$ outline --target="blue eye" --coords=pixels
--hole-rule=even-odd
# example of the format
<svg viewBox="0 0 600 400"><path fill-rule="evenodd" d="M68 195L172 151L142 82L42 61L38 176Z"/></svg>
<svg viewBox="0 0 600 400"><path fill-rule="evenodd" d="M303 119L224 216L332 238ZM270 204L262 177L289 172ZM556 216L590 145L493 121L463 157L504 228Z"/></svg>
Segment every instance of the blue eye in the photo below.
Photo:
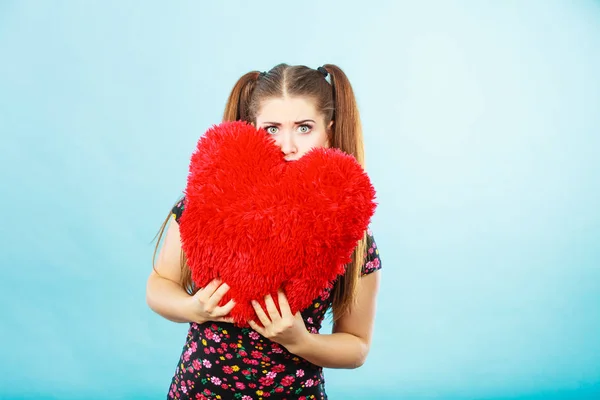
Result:
<svg viewBox="0 0 600 400"><path fill-rule="evenodd" d="M300 125L299 130L302 133L308 133L310 131L311 127L310 125Z"/></svg>

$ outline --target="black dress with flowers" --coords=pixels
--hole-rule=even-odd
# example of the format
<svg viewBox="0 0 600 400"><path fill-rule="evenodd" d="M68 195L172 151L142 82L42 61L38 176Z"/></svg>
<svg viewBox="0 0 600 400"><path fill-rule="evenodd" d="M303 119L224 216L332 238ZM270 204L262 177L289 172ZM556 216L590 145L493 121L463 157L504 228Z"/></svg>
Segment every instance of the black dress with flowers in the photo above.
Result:
<svg viewBox="0 0 600 400"><path fill-rule="evenodd" d="M260 399L327 399L324 384L323 369L289 352L282 346L265 338L250 328L241 328L229 323L208 322L203 324L191 323L181 357L178 363L168 391L168 399L239 399L243 400ZM332 305L331 290L326 289L301 313L308 330L314 334L318 334L327 310ZM371 231L368 230L368 249L362 272L363 276L379 270L381 263L378 250ZM183 199L172 210L174 218L178 223L184 209Z"/></svg>

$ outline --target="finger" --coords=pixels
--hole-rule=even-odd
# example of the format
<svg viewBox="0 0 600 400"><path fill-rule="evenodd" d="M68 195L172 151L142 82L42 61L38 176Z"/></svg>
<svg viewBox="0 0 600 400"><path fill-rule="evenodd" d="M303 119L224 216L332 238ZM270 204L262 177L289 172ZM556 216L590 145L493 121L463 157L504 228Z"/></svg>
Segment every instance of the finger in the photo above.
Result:
<svg viewBox="0 0 600 400"><path fill-rule="evenodd" d="M254 330L263 336L266 336L266 332L265 332L264 328L260 327L257 323L251 320L249 320L248 323L253 330Z"/></svg>
<svg viewBox="0 0 600 400"><path fill-rule="evenodd" d="M282 317L289 316L293 316L292 313L289 303L287 299L287 298L282 290L278 290L278 298L279 306L281 311Z"/></svg>
<svg viewBox="0 0 600 400"><path fill-rule="evenodd" d="M234 300L232 298L228 303L223 306L219 307L216 307L212 313L213 317L222 317L228 314L229 314L236 304Z"/></svg>
<svg viewBox="0 0 600 400"><path fill-rule="evenodd" d="M207 312L212 312L217 306L222 299L225 294L231 288L225 283L223 283L210 297L206 302L205 304L205 308Z"/></svg>
<svg viewBox="0 0 600 400"><path fill-rule="evenodd" d="M268 294L265 298L265 303L269 316L272 321L276 321L281 319L281 316L270 294Z"/></svg>
<svg viewBox="0 0 600 400"><path fill-rule="evenodd" d="M256 301L252 301L252 305L259 319L263 326L271 325L271 321L267 315L262 308L262 306Z"/></svg>
<svg viewBox="0 0 600 400"><path fill-rule="evenodd" d="M201 301L206 302L211 296L219 286L222 282L218 279L214 279L207 285L203 288L199 290L196 294Z"/></svg>

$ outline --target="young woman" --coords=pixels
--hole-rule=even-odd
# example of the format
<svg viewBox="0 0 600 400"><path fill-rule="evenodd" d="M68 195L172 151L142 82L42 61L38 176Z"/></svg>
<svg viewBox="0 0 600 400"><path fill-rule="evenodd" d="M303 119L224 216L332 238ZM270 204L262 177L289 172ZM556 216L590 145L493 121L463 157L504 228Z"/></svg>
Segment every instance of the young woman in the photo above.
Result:
<svg viewBox="0 0 600 400"><path fill-rule="evenodd" d="M333 289L323 291L306 310L292 315L284 292L278 294L279 310L270 296L265 297L266 310L255 304L256 318L263 326L249 320L251 328L239 328L229 322L228 314L235 305L234 301L218 307L220 301L229 288L226 282L214 281L202 289L194 287L181 246L178 221L185 209L185 198L174 206L159 232L153 271L148 279L147 302L155 312L172 321L190 323L190 329L168 393L169 399L327 399L322 368L357 368L364 363L370 347L381 264L377 248L370 229L359 243L345 274L336 281ZM281 64L266 72L250 72L241 77L232 90L224 114L224 121L245 120L272 135L285 160L295 161L315 147L336 147L352 155L364 166L364 152L360 120L352 88L344 72L335 65L325 65L317 69ZM326 312L331 309L333 318L332 334L318 334ZM157 258L158 244L166 230L166 236Z"/></svg>

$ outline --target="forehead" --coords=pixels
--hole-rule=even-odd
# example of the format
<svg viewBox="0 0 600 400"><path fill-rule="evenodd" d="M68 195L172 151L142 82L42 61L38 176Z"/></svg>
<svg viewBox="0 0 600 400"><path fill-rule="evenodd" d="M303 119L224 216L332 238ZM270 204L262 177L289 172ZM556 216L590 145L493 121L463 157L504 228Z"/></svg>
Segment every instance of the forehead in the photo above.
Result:
<svg viewBox="0 0 600 400"><path fill-rule="evenodd" d="M316 121L318 114L313 100L309 98L299 97L282 97L280 98L272 98L264 100L260 104L256 118L258 123L262 121L286 123L308 119L312 119Z"/></svg>

